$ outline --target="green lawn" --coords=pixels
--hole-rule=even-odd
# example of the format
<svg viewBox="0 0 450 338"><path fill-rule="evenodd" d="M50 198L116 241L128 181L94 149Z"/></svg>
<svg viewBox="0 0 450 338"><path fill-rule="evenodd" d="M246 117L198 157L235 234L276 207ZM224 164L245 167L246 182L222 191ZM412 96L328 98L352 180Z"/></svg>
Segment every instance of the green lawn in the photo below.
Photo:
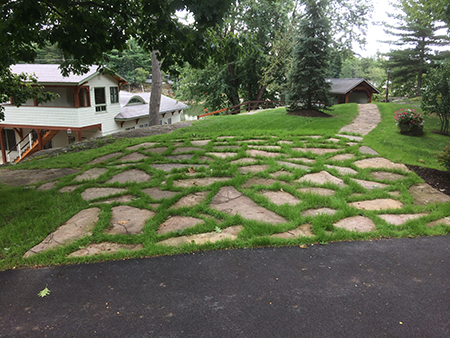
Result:
<svg viewBox="0 0 450 338"><path fill-rule="evenodd" d="M422 181L415 173L403 173L405 178L392 182L381 179L380 184L388 184L386 188L367 190L351 179L373 180L370 169L359 169L352 162L366 157L358 151L360 144L369 145L385 157L397 162L416 164L422 158L429 167L437 167L432 153L446 144L447 138L427 131L425 137L415 138L399 135L393 120L393 113L404 105L378 104L384 121L358 145L347 145L348 140L342 137L337 143L329 139L357 116L357 104L334 106L331 118L310 118L287 115L283 107L245 116L222 116L210 117L194 123L192 127L179 129L172 133L138 139L119 139L100 148L37 159L14 166L13 169L71 167L85 171L92 168L106 168L107 172L95 180L84 181L71 193L59 193L60 188L76 184L74 175L63 177L51 191L39 191L31 187L10 187L0 183L0 270L26 266L79 263L194 252L198 251L269 246L301 245L346 240L363 240L385 237L397 237L448 234L450 227L441 225L432 228L426 227L427 223L450 215L450 203L425 206L415 205L407 188ZM111 209L123 202L103 203L106 197L88 201L81 199L81 193L91 187L119 187L136 197L126 205L153 211L157 214L147 221L140 235L112 235L104 233L110 226ZM23 259L25 252L40 242L68 219L82 210L92 207L100 208L100 218L90 236L86 236L66 246ZM245 219L239 215L230 216L211 207L211 202L222 186L232 186L259 205L276 213L286 219L286 223L278 225ZM261 138L260 146L279 146L279 158L259 157L256 163L268 166L265 171L256 173L241 173L238 165L230 163L233 159L246 157L251 147L241 141ZM228 240L203 244L185 244L178 247L163 246L157 243L168 238L221 231L235 225L242 225L244 229L234 241ZM324 170L343 179L347 186L341 187L328 183L324 187L337 191L333 197L302 193L297 190L311 184L295 181L306 174ZM174 181L187 178L187 169L174 169L167 174L150 166L156 164L187 162L193 165L208 165L193 172L194 177L228 177L227 182L217 182L208 186L176 187ZM103 242L143 244L144 248L134 252L129 251L78 258L67 258L68 254L93 243ZM390 198L393 191L400 193L394 198L405 204L402 209L385 211L361 210L351 207L347 203L380 198ZM204 223L176 232L157 234L157 229L165 220L177 215L201 218ZM337 228L333 224L342 219L350 216L366 216L376 224L376 231L360 233ZM153 176L149 182L105 183L110 177L129 169L139 169ZM144 154L148 157L125 166L115 157L106 163L88 164L92 159L114 152ZM166 158L179 146L192 146L191 141L210 139L208 144L198 148L191 160L173 160ZM378 216L382 213L427 213L422 219L411 220L400 226L393 226ZM291 149L303 147L338 148L340 154L353 154L356 158L342 161L331 161L332 154L319 155ZM286 192L302 200L298 205L277 205L263 195L263 191ZM206 200L195 206L169 209L181 198L195 192L207 192ZM293 229L305 224L311 224L313 235L287 239L274 238L270 236ZM176 192L175 196L157 202L141 191L149 186ZM131 150L126 147L150 141L156 143L155 147L168 147L162 154L148 153L145 149ZM274 184L242 187L250 178L273 178L273 173L284 172ZM303 161L295 158L307 158L317 160L309 169L289 167L277 161ZM302 216L303 211L324 207L338 210L334 215ZM201 159L209 152L234 152L238 154L229 159L216 158L209 160ZM325 165L345 166L358 171L355 175L345 175ZM234 136L234 139L219 139L220 136ZM433 119L426 119L426 125L434 124ZM310 134L320 138L307 138ZM399 170L388 170L398 174Z"/></svg>

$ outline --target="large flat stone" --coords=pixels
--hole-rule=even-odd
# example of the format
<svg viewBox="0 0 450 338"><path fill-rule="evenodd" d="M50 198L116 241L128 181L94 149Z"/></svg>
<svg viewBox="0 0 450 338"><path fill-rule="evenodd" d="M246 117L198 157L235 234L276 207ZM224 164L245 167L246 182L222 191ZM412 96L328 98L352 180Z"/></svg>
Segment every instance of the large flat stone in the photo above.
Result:
<svg viewBox="0 0 450 338"><path fill-rule="evenodd" d="M262 192L262 195L269 199L271 202L277 205L281 205L285 204L294 205L301 203L301 200L295 196L289 193L282 191L267 191L269 190Z"/></svg>
<svg viewBox="0 0 450 338"><path fill-rule="evenodd" d="M282 161L276 161L279 165L284 166L295 169L310 170L311 168L312 167L308 166L302 164L298 164L290 162Z"/></svg>
<svg viewBox="0 0 450 338"><path fill-rule="evenodd" d="M128 147L125 149L132 150L138 150L140 148L149 148L154 146L155 144L156 146L156 142L145 142L132 146Z"/></svg>
<svg viewBox="0 0 450 338"><path fill-rule="evenodd" d="M69 258L78 257L82 257L95 255L102 254L113 254L123 250L128 251L135 251L143 249L145 247L141 244L126 244L118 243L105 242L99 243L89 244L86 248L80 249L68 255Z"/></svg>
<svg viewBox="0 0 450 338"><path fill-rule="evenodd" d="M441 225L450 226L450 217L445 217L431 222L426 225L431 228L436 226Z"/></svg>
<svg viewBox="0 0 450 338"><path fill-rule="evenodd" d="M189 152L204 151L200 148L196 147L180 147L175 149L171 152L174 154L177 154L182 153Z"/></svg>
<svg viewBox="0 0 450 338"><path fill-rule="evenodd" d="M92 168L78 175L74 178L74 181L79 182L85 180L93 180L98 179L98 177L102 175L108 171L108 169L102 168Z"/></svg>
<svg viewBox="0 0 450 338"><path fill-rule="evenodd" d="M346 186L343 180L334 176L329 173L325 171L321 171L321 172L311 174L307 174L296 180L295 182L309 182L313 184L322 185L328 183L334 184L340 187L344 187Z"/></svg>
<svg viewBox="0 0 450 338"><path fill-rule="evenodd" d="M388 223L398 226L401 225L410 220L415 219L426 216L428 215L424 213L419 213L421 214L382 214L377 216L383 219Z"/></svg>
<svg viewBox="0 0 450 338"><path fill-rule="evenodd" d="M393 173L384 171L372 171L370 175L374 178L380 180L384 180L393 181L403 179L405 178L405 176L398 174Z"/></svg>
<svg viewBox="0 0 450 338"><path fill-rule="evenodd" d="M89 188L84 191L81 195L82 199L85 200L90 200L109 196L110 195L122 193L126 191L128 189L120 188L109 188L106 187L102 188Z"/></svg>
<svg viewBox="0 0 450 338"><path fill-rule="evenodd" d="M145 152L150 153L162 154L164 152L169 148L167 147L155 147L153 148L149 148L145 149Z"/></svg>
<svg viewBox="0 0 450 338"><path fill-rule="evenodd" d="M281 155L281 153L275 152L270 152L262 150L254 149L250 149L245 152L250 156L255 157L263 157L268 158L276 157Z"/></svg>
<svg viewBox="0 0 450 338"><path fill-rule="evenodd" d="M190 194L187 195L180 198L170 209L175 209L183 207L192 207L197 205L203 202L207 197L209 193L209 191L201 191L203 192L198 192Z"/></svg>
<svg viewBox="0 0 450 338"><path fill-rule="evenodd" d="M418 205L425 205L439 203L443 203L450 202L450 196L446 195L443 193L433 188L428 184L424 183L420 183L413 186L409 188L409 192L410 192L414 199L414 203Z"/></svg>
<svg viewBox="0 0 450 338"><path fill-rule="evenodd" d="M213 199L210 206L215 209L230 215L235 215L237 214L246 219L275 224L286 223L287 221L285 218L269 210L258 205L252 200L242 194L233 187L227 186L220 189L218 193Z"/></svg>
<svg viewBox="0 0 450 338"><path fill-rule="evenodd" d="M304 188L300 188L296 190L301 193L307 194L307 193L320 195L323 196L333 196L335 193L335 191L331 189L316 187L308 187Z"/></svg>
<svg viewBox="0 0 450 338"><path fill-rule="evenodd" d="M247 180L243 185L242 183L241 187L246 189L252 187L250 186L260 185L269 186L275 183L280 182L278 181L273 179L261 178L254 177Z"/></svg>
<svg viewBox="0 0 450 338"><path fill-rule="evenodd" d="M352 178L351 180L357 183L363 187L364 188L369 190L378 189L382 189L388 187L388 185L381 183L370 181L358 179L354 179Z"/></svg>
<svg viewBox="0 0 450 338"><path fill-rule="evenodd" d="M350 135L342 134L336 134L337 137L346 138L353 141L357 141L359 142L363 140L363 137L359 136Z"/></svg>
<svg viewBox="0 0 450 338"><path fill-rule="evenodd" d="M37 186L37 190L42 191L47 191L56 188L58 181L54 181L50 182L47 182L43 184L38 187Z"/></svg>
<svg viewBox="0 0 450 338"><path fill-rule="evenodd" d="M96 204L100 203L105 204L110 204L114 202L124 203L128 203L135 199L136 197L132 195L121 195L123 196L114 197L109 199L103 200L99 202L95 202Z"/></svg>
<svg viewBox="0 0 450 338"><path fill-rule="evenodd" d="M363 210L378 210L395 209L399 209L403 207L403 205L400 201L391 199L376 199L374 200L370 200L348 203L349 206L352 206L358 209Z"/></svg>
<svg viewBox="0 0 450 338"><path fill-rule="evenodd" d="M343 149L325 148L292 148L293 151L302 152L307 153L305 152L309 152L320 155L341 151Z"/></svg>
<svg viewBox="0 0 450 338"><path fill-rule="evenodd" d="M112 228L106 230L105 232L109 234L123 234L127 235L138 234L142 233L142 228L144 227L147 220L155 215L155 212L145 209L141 209L125 205L121 205L112 208L111 213L111 218L110 223Z"/></svg>
<svg viewBox="0 0 450 338"><path fill-rule="evenodd" d="M99 218L100 210L99 208L89 208L91 209L86 209L79 212L49 235L40 243L29 250L25 253L24 258L26 258L38 253L51 249L68 245L81 238L87 235L91 235L93 229Z"/></svg>
<svg viewBox="0 0 450 338"><path fill-rule="evenodd" d="M281 146L277 146L257 145L249 145L248 148L252 149L269 150L281 150Z"/></svg>
<svg viewBox="0 0 450 338"><path fill-rule="evenodd" d="M147 158L149 157L147 156L137 152L135 152L126 155L118 159L118 161L123 162L137 162Z"/></svg>
<svg viewBox="0 0 450 338"><path fill-rule="evenodd" d="M360 153L365 154L374 155L378 155L380 154L373 149L367 146L361 146L359 149Z"/></svg>
<svg viewBox="0 0 450 338"><path fill-rule="evenodd" d="M119 156L124 154L121 152L112 152L114 153L107 154L94 159L87 164L96 164L103 163L111 159Z"/></svg>
<svg viewBox="0 0 450 338"><path fill-rule="evenodd" d="M369 218L361 216L353 216L355 217L350 217L342 219L333 225L336 227L344 229L351 231L364 232L374 231L376 230L376 226L374 222Z"/></svg>
<svg viewBox="0 0 450 338"><path fill-rule="evenodd" d="M201 224L205 222L201 219L191 217L181 216L177 216L179 215L168 218L165 222L160 225L157 234L162 234L170 232L177 232L177 231L196 226L197 224Z"/></svg>
<svg viewBox="0 0 450 338"><path fill-rule="evenodd" d="M132 169L120 173L115 175L105 183L121 183L123 184L129 182L146 182L148 181L153 177L144 171L136 169Z"/></svg>
<svg viewBox="0 0 450 338"><path fill-rule="evenodd" d="M178 246L184 244L189 244L193 243L197 244L214 243L221 240L235 240L243 229L243 226L239 225L238 226L234 226L223 229L219 232L213 232L191 235L187 236L173 237L157 243L157 244L173 246Z"/></svg>
<svg viewBox="0 0 450 338"><path fill-rule="evenodd" d="M298 227L295 229L291 230L281 233L275 234L269 237L277 238L290 239L291 239L299 237L309 237L314 236L312 229L311 224L307 223Z"/></svg>
<svg viewBox="0 0 450 338"><path fill-rule="evenodd" d="M356 158L354 154L346 153L344 154L339 154L334 156L330 158L329 159L329 160L336 161L343 161Z"/></svg>
<svg viewBox="0 0 450 338"><path fill-rule="evenodd" d="M391 161L381 157L376 157L372 158L369 158L353 162L357 167L362 169L369 168L376 168L397 169L402 170L407 172L410 170L403 164L395 163Z"/></svg>
<svg viewBox="0 0 450 338"><path fill-rule="evenodd" d="M313 217L317 216L321 214L328 215L334 215L337 211L337 210L325 207L324 208L310 209L306 210L300 214L304 217L313 216Z"/></svg>
<svg viewBox="0 0 450 338"><path fill-rule="evenodd" d="M194 178L178 180L174 180L173 182L173 186L178 187L186 187L184 188L199 186L206 186L211 185L217 182L222 182L232 179L229 177L206 177L202 178Z"/></svg>
<svg viewBox="0 0 450 338"><path fill-rule="evenodd" d="M184 163L166 163L162 164L150 164L150 167L155 168L153 169L161 170L165 172L169 172L173 170L174 169L179 169L191 167L195 169L204 168L208 167L207 165L203 165Z"/></svg>
<svg viewBox="0 0 450 338"><path fill-rule="evenodd" d="M212 156L220 158L224 158L233 157L237 155L237 153L233 152L209 152L205 155Z"/></svg>
<svg viewBox="0 0 450 338"><path fill-rule="evenodd" d="M316 163L316 160L315 159L311 159L304 157L292 157L294 158L290 158L292 159L290 160L299 161L303 163L312 164Z"/></svg>
<svg viewBox="0 0 450 338"><path fill-rule="evenodd" d="M253 158L244 157L230 162L230 164L235 165L249 164L257 162L257 160Z"/></svg>
<svg viewBox="0 0 450 338"><path fill-rule="evenodd" d="M332 165L326 165L324 166L330 169L334 169L338 171L341 175L354 175L358 173L357 171L353 169L348 167L344 167Z"/></svg>
<svg viewBox="0 0 450 338"><path fill-rule="evenodd" d="M207 139L203 140L194 140L190 141L193 146L204 146L208 144L211 140L210 139Z"/></svg>
<svg viewBox="0 0 450 338"><path fill-rule="evenodd" d="M80 171L68 168L62 168L60 169L19 169L21 170L1 169L0 172L0 182L12 186L26 186L31 184L35 184L41 182L54 180L63 177L74 174Z"/></svg>
<svg viewBox="0 0 450 338"><path fill-rule="evenodd" d="M159 188L155 187L151 188L141 189L143 190L141 191L148 195L154 200L160 200L170 198L176 195L178 193L176 192L165 190L160 190Z"/></svg>
<svg viewBox="0 0 450 338"><path fill-rule="evenodd" d="M250 166L243 166L239 168L239 171L243 174L251 173L255 173L265 171L271 167L268 165L252 165Z"/></svg>

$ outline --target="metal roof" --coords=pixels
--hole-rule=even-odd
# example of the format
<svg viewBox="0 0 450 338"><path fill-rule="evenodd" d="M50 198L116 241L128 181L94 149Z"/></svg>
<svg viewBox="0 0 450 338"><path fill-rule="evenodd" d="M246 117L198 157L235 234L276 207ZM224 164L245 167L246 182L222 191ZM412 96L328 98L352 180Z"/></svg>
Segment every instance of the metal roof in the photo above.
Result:
<svg viewBox="0 0 450 338"><path fill-rule="evenodd" d="M46 85L55 84L64 85L80 85L95 76L102 73L100 72L101 67L97 65L90 66L87 73L80 75L70 73L68 76L63 76L61 72L59 64L17 64L11 66L11 71L16 74L24 73L34 75L37 79L39 84ZM109 74L118 80L125 81L124 79L113 73ZM102 66L102 69L105 69L109 71L110 70Z"/></svg>
<svg viewBox="0 0 450 338"><path fill-rule="evenodd" d="M149 116L149 105L151 93L132 93L124 91L120 91L119 98L120 98L121 112L115 116L115 120L120 121L124 121ZM159 114L162 114L188 108L188 106L181 102L161 94L161 101ZM144 103L130 104L129 103L133 98L137 98L144 101Z"/></svg>
<svg viewBox="0 0 450 338"><path fill-rule="evenodd" d="M380 93L376 87L375 87L368 81L363 78L340 78L338 79L328 79L327 81L331 82L331 94L345 94L349 92L359 85L364 82L365 83L371 87L376 93Z"/></svg>

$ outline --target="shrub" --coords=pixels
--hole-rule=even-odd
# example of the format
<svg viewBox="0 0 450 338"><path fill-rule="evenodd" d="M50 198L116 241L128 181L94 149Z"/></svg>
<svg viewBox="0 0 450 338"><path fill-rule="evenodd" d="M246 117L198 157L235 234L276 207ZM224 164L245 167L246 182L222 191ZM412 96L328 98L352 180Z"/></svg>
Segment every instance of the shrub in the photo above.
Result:
<svg viewBox="0 0 450 338"><path fill-rule="evenodd" d="M394 118L399 129L402 134L410 134L419 136L423 134L423 121L422 114L417 113L414 109L401 109L394 114Z"/></svg>
<svg viewBox="0 0 450 338"><path fill-rule="evenodd" d="M446 168L447 171L450 171L450 146L446 146L436 157L437 157L437 162Z"/></svg>

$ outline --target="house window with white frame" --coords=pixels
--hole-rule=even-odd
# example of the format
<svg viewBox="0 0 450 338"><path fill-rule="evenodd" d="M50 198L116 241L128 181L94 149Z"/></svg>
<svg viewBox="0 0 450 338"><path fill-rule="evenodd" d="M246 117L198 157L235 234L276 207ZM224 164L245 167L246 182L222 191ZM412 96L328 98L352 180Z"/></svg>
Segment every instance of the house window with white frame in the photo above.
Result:
<svg viewBox="0 0 450 338"><path fill-rule="evenodd" d="M94 88L95 108L97 113L98 112L106 111L106 101L105 88L101 87L99 88Z"/></svg>
<svg viewBox="0 0 450 338"><path fill-rule="evenodd" d="M110 96L111 104L120 102L119 101L119 88L117 87L110 87Z"/></svg>

